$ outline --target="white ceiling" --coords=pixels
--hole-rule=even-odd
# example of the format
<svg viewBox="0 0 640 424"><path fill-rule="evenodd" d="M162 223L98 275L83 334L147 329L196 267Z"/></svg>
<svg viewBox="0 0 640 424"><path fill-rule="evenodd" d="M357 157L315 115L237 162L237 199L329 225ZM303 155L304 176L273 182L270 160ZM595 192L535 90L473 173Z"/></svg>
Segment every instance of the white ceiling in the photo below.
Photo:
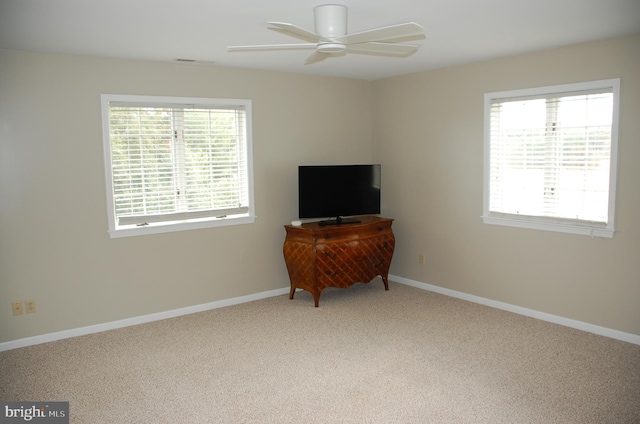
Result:
<svg viewBox="0 0 640 424"><path fill-rule="evenodd" d="M191 59L215 66L247 68L355 78L370 80L596 40L640 33L640 0L339 0L349 8L348 33L406 22L416 22L426 29L426 39L411 43L420 45L418 52L407 58L392 58L351 54L310 65L303 64L310 51L227 52L228 45L297 43L301 41L267 29L267 21L287 22L313 31L313 8L327 1L320 0L0 0L0 48L33 51L161 61Z"/></svg>

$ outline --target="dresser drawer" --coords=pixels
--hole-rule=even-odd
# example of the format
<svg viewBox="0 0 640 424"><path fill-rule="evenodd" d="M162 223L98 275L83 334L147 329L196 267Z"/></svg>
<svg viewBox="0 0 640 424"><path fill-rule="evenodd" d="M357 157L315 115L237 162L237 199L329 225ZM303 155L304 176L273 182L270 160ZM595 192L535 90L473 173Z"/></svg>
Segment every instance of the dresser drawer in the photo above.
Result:
<svg viewBox="0 0 640 424"><path fill-rule="evenodd" d="M374 225L370 224L365 225L359 224L349 224L338 227L334 227L320 230L316 232L316 244L339 242L372 237L376 237L385 233L392 233L390 220L389 222L381 222Z"/></svg>

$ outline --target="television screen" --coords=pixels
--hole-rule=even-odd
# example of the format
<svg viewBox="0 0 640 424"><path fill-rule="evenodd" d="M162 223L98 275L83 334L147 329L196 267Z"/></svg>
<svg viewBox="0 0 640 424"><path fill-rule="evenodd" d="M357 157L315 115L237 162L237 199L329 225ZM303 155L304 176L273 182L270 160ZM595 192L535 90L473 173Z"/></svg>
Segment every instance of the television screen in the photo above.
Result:
<svg viewBox="0 0 640 424"><path fill-rule="evenodd" d="M368 164L366 165L333 165L311 166L299 166L299 218L335 218L328 221L323 221L324 224L337 224L358 221L353 219L344 221L341 217L374 214L380 214L381 170L381 164Z"/></svg>

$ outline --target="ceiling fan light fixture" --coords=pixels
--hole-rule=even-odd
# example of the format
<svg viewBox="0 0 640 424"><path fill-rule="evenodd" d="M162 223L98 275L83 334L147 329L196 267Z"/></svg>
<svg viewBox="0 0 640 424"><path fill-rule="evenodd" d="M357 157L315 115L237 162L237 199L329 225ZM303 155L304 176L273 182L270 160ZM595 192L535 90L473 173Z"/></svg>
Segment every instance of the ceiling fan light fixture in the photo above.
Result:
<svg viewBox="0 0 640 424"><path fill-rule="evenodd" d="M325 43L319 43L317 47L317 51L324 53L340 53L345 51L346 50L346 46L344 44L336 42L327 42Z"/></svg>

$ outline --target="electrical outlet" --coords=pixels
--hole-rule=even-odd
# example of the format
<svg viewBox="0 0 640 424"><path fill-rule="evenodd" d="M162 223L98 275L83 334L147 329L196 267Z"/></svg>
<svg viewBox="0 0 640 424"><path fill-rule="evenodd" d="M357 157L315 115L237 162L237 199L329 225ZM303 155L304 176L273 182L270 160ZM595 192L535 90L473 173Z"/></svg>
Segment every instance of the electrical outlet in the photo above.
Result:
<svg viewBox="0 0 640 424"><path fill-rule="evenodd" d="M14 316L23 314L24 310L23 309L23 305L21 301L14 301L13 303L12 301L13 314Z"/></svg>
<svg viewBox="0 0 640 424"><path fill-rule="evenodd" d="M425 263L425 255L423 254L419 254L419 263L420 265L424 265Z"/></svg>
<svg viewBox="0 0 640 424"><path fill-rule="evenodd" d="M26 300L25 303L26 309L26 313L35 313L36 311L36 307L35 300Z"/></svg>

